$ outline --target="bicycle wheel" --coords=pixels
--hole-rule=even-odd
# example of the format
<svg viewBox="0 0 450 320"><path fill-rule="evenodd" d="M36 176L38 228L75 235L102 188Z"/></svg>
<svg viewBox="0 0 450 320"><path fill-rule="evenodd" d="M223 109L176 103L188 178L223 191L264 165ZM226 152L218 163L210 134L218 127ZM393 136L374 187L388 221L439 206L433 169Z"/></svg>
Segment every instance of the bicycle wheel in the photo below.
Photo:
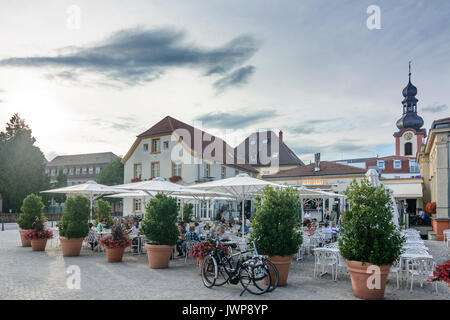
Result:
<svg viewBox="0 0 450 320"><path fill-rule="evenodd" d="M219 264L217 268L217 275L216 279L215 286L221 286L228 282L229 278L229 277L226 271L225 272L225 267L221 264Z"/></svg>
<svg viewBox="0 0 450 320"><path fill-rule="evenodd" d="M217 263L215 258L209 255L207 256L206 256L202 264L202 280L204 284L207 288L210 288L214 286L216 281L218 270Z"/></svg>
<svg viewBox="0 0 450 320"><path fill-rule="evenodd" d="M271 292L277 288L279 279L279 273L276 267L271 261L267 260L265 260L265 267L268 268L269 271L271 276L272 282L270 287L267 292Z"/></svg>
<svg viewBox="0 0 450 320"><path fill-rule="evenodd" d="M271 285L271 276L269 270L264 266L259 266L254 268L243 264L239 272L239 279L243 288L251 293L256 295L260 295L266 292L270 289Z"/></svg>

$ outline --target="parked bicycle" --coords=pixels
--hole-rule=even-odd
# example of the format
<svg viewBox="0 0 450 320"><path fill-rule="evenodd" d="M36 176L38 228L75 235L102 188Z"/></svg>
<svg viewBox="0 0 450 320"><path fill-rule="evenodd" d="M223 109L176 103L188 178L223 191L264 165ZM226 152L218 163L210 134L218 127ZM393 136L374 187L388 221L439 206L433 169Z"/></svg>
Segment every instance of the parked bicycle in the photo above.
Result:
<svg viewBox="0 0 450 320"><path fill-rule="evenodd" d="M278 281L278 272L275 266L268 261L266 257L261 255L257 254L256 246L253 244L254 249L228 254L229 250L223 249L224 247L236 248L236 244L226 244L217 239L215 248L209 251L202 264L202 280L205 286L209 288L216 286L221 286L227 283L236 285L240 282L244 289L240 295L247 291L253 294L258 295L275 290ZM272 282L272 273L276 278Z"/></svg>

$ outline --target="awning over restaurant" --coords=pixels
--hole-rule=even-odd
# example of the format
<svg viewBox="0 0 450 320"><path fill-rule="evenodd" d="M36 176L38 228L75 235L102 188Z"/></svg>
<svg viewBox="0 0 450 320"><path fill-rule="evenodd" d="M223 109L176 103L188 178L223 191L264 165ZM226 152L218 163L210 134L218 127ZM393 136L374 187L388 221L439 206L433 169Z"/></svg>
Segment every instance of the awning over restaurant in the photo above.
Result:
<svg viewBox="0 0 450 320"><path fill-rule="evenodd" d="M394 192L394 197L397 198L420 198L423 196L422 187L422 182L420 181L411 181L407 183L401 182L403 183L398 183L391 181L381 181L385 186L393 190Z"/></svg>

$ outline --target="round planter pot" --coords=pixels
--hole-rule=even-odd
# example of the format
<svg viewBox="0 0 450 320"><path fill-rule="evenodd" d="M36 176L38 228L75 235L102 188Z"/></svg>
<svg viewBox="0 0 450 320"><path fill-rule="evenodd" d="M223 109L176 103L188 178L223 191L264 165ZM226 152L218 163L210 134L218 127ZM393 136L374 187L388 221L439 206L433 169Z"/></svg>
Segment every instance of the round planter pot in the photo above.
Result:
<svg viewBox="0 0 450 320"><path fill-rule="evenodd" d="M368 263L363 264L358 261L352 261L346 260L351 279L354 296L363 299L374 300L379 299L383 299L386 285L386 281L390 271L391 265L386 265L378 266ZM379 274L377 274L377 270L379 270Z"/></svg>
<svg viewBox="0 0 450 320"><path fill-rule="evenodd" d="M153 269L166 268L168 267L171 255L173 250L173 246L165 245L154 245L146 244L147 254L148 259L149 263L149 267Z"/></svg>
<svg viewBox="0 0 450 320"><path fill-rule="evenodd" d="M120 248L106 248L107 260L109 262L121 262L123 257L124 251L125 248L118 247Z"/></svg>
<svg viewBox="0 0 450 320"><path fill-rule="evenodd" d="M31 240L31 243L32 251L45 251L45 248L47 243L47 239L38 239L34 240Z"/></svg>
<svg viewBox="0 0 450 320"><path fill-rule="evenodd" d="M33 229L19 229L20 238L21 238L22 247L30 247L31 245L31 241L26 239L25 237L25 233Z"/></svg>
<svg viewBox="0 0 450 320"><path fill-rule="evenodd" d="M279 275L279 279L278 286L285 286L287 283L288 275L290 267L293 258L293 254L289 256L269 256L268 259L271 262L275 265L278 271ZM275 283L275 272L271 270L272 285L276 284Z"/></svg>
<svg viewBox="0 0 450 320"><path fill-rule="evenodd" d="M78 256L80 255L83 239L84 238L72 238L68 239L64 237L60 237L61 246L63 255L65 257L74 256Z"/></svg>

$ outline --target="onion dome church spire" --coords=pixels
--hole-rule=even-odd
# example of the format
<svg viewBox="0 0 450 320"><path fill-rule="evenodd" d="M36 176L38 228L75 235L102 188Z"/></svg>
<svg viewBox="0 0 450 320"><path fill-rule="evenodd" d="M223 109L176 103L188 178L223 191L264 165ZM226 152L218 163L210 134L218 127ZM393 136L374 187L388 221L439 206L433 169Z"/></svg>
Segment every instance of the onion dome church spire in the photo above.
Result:
<svg viewBox="0 0 450 320"><path fill-rule="evenodd" d="M424 123L423 119L417 113L417 104L418 100L415 96L417 95L417 89L411 82L411 60L409 63L409 81L407 85L402 92L404 98L402 102L403 108L403 113L402 117L398 120L396 124L399 130L407 128L411 128L416 130L420 130Z"/></svg>

